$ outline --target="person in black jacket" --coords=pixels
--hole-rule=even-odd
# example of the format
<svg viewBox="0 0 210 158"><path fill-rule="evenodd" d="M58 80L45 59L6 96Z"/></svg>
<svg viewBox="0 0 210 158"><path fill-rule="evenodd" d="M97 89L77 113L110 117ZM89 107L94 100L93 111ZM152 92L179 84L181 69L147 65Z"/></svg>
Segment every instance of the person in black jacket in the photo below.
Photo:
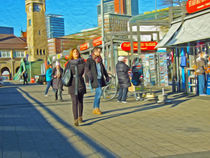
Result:
<svg viewBox="0 0 210 158"><path fill-rule="evenodd" d="M97 47L95 47L92 51L92 52L91 56L87 59L86 68L86 70L85 70L89 80L91 80L90 81L92 88L96 88L95 93L94 105L93 106L94 108L93 113L96 114L102 114L102 112L100 110L100 98L102 94L102 87L106 86L106 82L110 81L109 80L109 77L107 72L102 62L102 59L100 55L101 51L101 48Z"/></svg>
<svg viewBox="0 0 210 158"><path fill-rule="evenodd" d="M61 67L59 62L57 60L55 65L57 66L53 69L52 74L53 81L52 79L52 81L53 89L55 93L55 100L58 100L58 94L59 92L60 101L63 101L62 96L63 86L61 78L62 78L63 70Z"/></svg>
<svg viewBox="0 0 210 158"><path fill-rule="evenodd" d="M71 76L70 85L68 88L68 90L72 100L72 104L74 119L74 125L77 126L81 123L83 122L82 116L83 114L83 97L86 92L86 88L83 76L85 68L85 64L84 59L82 59L78 49L75 48L71 50L70 55L70 59L67 64L65 70L66 72L66 69L70 69L71 71Z"/></svg>
<svg viewBox="0 0 210 158"><path fill-rule="evenodd" d="M119 90L119 94L117 100L118 98L118 102L126 103L128 88L129 87L131 86L130 79L128 73L128 71L131 69L127 66L129 65L126 65L124 61L126 59L123 57L119 57L118 59L118 63L116 64L116 68L118 80L119 86L120 87Z"/></svg>

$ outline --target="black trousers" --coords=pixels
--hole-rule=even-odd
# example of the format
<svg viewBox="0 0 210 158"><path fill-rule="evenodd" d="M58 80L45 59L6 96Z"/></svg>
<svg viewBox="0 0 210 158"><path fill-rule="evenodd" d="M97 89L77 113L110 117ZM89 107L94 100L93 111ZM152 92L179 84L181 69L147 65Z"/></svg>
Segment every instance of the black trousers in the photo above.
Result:
<svg viewBox="0 0 210 158"><path fill-rule="evenodd" d="M24 81L23 82L24 86L26 84L28 84L27 77L23 76Z"/></svg>
<svg viewBox="0 0 210 158"><path fill-rule="evenodd" d="M78 95L70 94L71 95L72 103L73 115L75 120L78 119L78 115L80 117L82 117L83 111L83 98L84 94L78 93Z"/></svg>

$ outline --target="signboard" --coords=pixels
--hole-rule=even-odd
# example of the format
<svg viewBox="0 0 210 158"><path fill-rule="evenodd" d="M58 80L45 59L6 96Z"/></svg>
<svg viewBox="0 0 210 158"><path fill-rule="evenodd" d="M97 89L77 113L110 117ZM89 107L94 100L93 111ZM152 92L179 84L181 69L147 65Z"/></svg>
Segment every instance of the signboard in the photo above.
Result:
<svg viewBox="0 0 210 158"><path fill-rule="evenodd" d="M80 51L83 51L88 49L89 47L89 43L85 43L81 45L80 46Z"/></svg>
<svg viewBox="0 0 210 158"><path fill-rule="evenodd" d="M97 46L101 45L102 43L102 37L99 37L95 39L94 38L93 42L92 42L94 47Z"/></svg>
<svg viewBox="0 0 210 158"><path fill-rule="evenodd" d="M210 7L210 0L188 0L186 7L186 9L188 13L192 13L205 9Z"/></svg>
<svg viewBox="0 0 210 158"><path fill-rule="evenodd" d="M151 42L141 42L141 50L157 50L155 48L158 43L154 41L149 41ZM131 47L130 44L131 46L130 42L123 42L121 45L121 49L125 51L131 51ZM138 43L137 42L133 42L133 50L136 51L138 50Z"/></svg>

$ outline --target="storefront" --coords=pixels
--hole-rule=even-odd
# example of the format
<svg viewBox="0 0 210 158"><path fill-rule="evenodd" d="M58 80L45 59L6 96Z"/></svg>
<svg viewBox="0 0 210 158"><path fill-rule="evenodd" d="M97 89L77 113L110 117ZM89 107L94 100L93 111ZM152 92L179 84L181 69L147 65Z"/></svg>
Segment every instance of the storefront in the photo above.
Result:
<svg viewBox="0 0 210 158"><path fill-rule="evenodd" d="M200 94L203 89L205 94L210 94L209 90L210 86L210 77L208 69L210 61L209 62L210 50L210 6L210 1L198 1L188 0L186 8L188 12L187 16L182 19L174 21L171 25L172 25L170 29L164 38L157 46L158 48L163 47L167 48L168 52L170 52L171 56L171 60L173 67L172 73L173 79L173 87L174 91L184 91L188 93L192 92L196 94ZM204 75L204 85L205 87L199 90L200 84L202 81L197 79L201 76L199 75ZM205 73L199 70L201 66L199 64L201 57L204 62L202 68L205 68Z"/></svg>

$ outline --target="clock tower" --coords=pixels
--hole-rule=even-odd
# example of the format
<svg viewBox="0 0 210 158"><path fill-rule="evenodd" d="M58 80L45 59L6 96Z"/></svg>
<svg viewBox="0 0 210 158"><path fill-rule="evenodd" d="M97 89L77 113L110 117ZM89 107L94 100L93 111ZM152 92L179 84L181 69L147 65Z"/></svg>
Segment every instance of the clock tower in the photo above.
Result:
<svg viewBox="0 0 210 158"><path fill-rule="evenodd" d="M27 43L29 58L29 60L34 61L38 59L43 59L48 55L47 46L47 34L46 29L45 12L46 8L45 7L45 0L25 0L25 5L27 16Z"/></svg>

